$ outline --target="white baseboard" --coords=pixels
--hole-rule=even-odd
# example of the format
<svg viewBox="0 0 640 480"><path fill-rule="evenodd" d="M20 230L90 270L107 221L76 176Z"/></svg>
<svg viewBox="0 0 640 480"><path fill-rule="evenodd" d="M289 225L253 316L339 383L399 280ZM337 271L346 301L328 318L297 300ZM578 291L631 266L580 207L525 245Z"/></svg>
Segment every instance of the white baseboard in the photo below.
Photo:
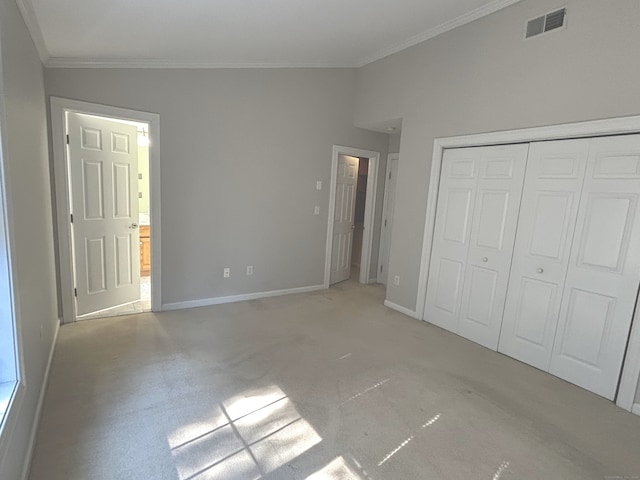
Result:
<svg viewBox="0 0 640 480"><path fill-rule="evenodd" d="M640 403L634 403L631 409L631 412L636 415L640 416Z"/></svg>
<svg viewBox="0 0 640 480"><path fill-rule="evenodd" d="M256 299L272 297L300 293L306 293L325 289L325 285L314 285L316 286L301 287L279 290L220 297L164 304L162 307L163 311L177 310L191 308L214 305L237 302Z"/></svg>
<svg viewBox="0 0 640 480"><path fill-rule="evenodd" d="M394 303L387 300L385 300L384 303L385 306L406 315L416 319L419 319L416 311L412 310Z"/></svg>
<svg viewBox="0 0 640 480"><path fill-rule="evenodd" d="M23 467L22 478L24 480L28 479L31 463L33 453L39 424L45 395L48 383L52 360L57 342L58 335L61 323L61 319L58 319L56 324L51 347L41 387L38 401L34 415L34 419L28 443Z"/></svg>

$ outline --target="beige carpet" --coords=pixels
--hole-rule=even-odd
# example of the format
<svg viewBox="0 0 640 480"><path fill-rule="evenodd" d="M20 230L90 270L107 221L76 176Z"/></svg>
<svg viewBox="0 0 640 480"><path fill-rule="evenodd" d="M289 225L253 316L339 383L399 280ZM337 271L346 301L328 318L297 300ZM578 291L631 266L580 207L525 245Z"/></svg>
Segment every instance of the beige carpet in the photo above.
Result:
<svg viewBox="0 0 640 480"><path fill-rule="evenodd" d="M391 480L432 479L573 479L638 478L640 474L640 419L589 392L432 326L382 307L384 292L381 286L364 286L348 281L327 291L188 310L84 321L61 329L32 465L30 480L290 479Z"/></svg>

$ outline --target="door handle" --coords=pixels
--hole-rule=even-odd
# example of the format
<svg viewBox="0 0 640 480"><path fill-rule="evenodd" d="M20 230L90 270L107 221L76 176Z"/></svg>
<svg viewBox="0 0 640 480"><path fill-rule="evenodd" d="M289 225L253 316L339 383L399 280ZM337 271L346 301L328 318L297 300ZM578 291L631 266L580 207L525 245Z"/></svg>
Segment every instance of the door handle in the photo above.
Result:
<svg viewBox="0 0 640 480"><path fill-rule="evenodd" d="M540 274L544 272L544 269L542 268L538 268L537 271L537 273L541 273Z"/></svg>
<svg viewBox="0 0 640 480"><path fill-rule="evenodd" d="M136 229L138 228L138 224L137 223L133 223L128 227L131 229Z"/></svg>
<svg viewBox="0 0 640 480"><path fill-rule="evenodd" d="M352 224L351 229L355 229L355 225L353 225Z"/></svg>

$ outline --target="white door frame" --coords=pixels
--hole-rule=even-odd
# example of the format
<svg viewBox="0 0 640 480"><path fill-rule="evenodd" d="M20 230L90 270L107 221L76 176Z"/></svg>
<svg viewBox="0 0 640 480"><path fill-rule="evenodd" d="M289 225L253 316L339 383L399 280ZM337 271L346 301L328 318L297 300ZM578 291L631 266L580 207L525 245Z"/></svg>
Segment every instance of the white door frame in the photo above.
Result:
<svg viewBox="0 0 640 480"><path fill-rule="evenodd" d="M69 175L66 158L66 149L65 112L71 112L148 123L151 142L149 147L150 191L151 279L151 301L152 311L162 311L161 286L161 262L160 167L160 118L157 114L55 97L51 97L51 118L56 209L57 221L58 251L60 267L60 288L62 300L62 323L76 322L76 307L74 299L74 277L72 252L69 195Z"/></svg>
<svg viewBox="0 0 640 480"><path fill-rule="evenodd" d="M324 288L329 288L330 281L331 258L335 207L336 183L337 179L338 159L339 155L345 155L369 159L366 195L365 199L364 230L363 235L359 283L370 283L371 250L373 239L373 228L380 152L336 145L333 147L330 183L330 196L329 201L324 280Z"/></svg>
<svg viewBox="0 0 640 480"><path fill-rule="evenodd" d="M377 282L387 285L383 278L388 276L388 265L389 257L384 258L387 247L391 239L389 230L385 229L385 235L381 235L380 242L378 261ZM390 179L389 176L391 169L391 164L393 160L399 160L399 153L390 153L387 157L384 192L382 216L382 222L384 222L387 216L389 196L388 188ZM380 266L384 263L386 270L383 274L380 270ZM396 184L396 191L394 191L394 196L397 192L397 182ZM383 224L382 224L380 229L385 228Z"/></svg>
<svg viewBox="0 0 640 480"><path fill-rule="evenodd" d="M539 141L626 134L640 133L640 116L624 117L532 128L441 138L436 138L434 142L422 250L416 307L416 318L424 320L425 299L436 213L436 206L443 153L445 149L451 148L519 143ZM619 407L640 415L640 404L634 404L636 391L640 375L640 298L636 305L629 341L617 394L616 403Z"/></svg>

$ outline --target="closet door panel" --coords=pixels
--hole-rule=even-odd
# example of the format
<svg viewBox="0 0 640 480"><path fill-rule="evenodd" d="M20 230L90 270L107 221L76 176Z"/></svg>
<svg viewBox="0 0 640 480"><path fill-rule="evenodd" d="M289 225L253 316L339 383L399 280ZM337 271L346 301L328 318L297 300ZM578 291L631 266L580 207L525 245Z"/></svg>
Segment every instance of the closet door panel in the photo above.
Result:
<svg viewBox="0 0 640 480"><path fill-rule="evenodd" d="M566 283L550 368L551 373L610 399L614 399L628 337L640 280L640 135L592 139L589 158Z"/></svg>
<svg viewBox="0 0 640 480"><path fill-rule="evenodd" d="M529 144L494 147L485 147L480 163L480 169L475 203L476 207L472 225L466 275L463 291L458 334L489 348L497 349L511 262Z"/></svg>
<svg viewBox="0 0 640 480"><path fill-rule="evenodd" d="M424 320L456 333L459 315L460 302L464 280L474 208L481 149L476 148L446 150L443 156L433 243L426 297Z"/></svg>
<svg viewBox="0 0 640 480"><path fill-rule="evenodd" d="M549 368L573 237L588 154L589 139L532 143L530 147L519 219L498 350L508 355L544 370Z"/></svg>

